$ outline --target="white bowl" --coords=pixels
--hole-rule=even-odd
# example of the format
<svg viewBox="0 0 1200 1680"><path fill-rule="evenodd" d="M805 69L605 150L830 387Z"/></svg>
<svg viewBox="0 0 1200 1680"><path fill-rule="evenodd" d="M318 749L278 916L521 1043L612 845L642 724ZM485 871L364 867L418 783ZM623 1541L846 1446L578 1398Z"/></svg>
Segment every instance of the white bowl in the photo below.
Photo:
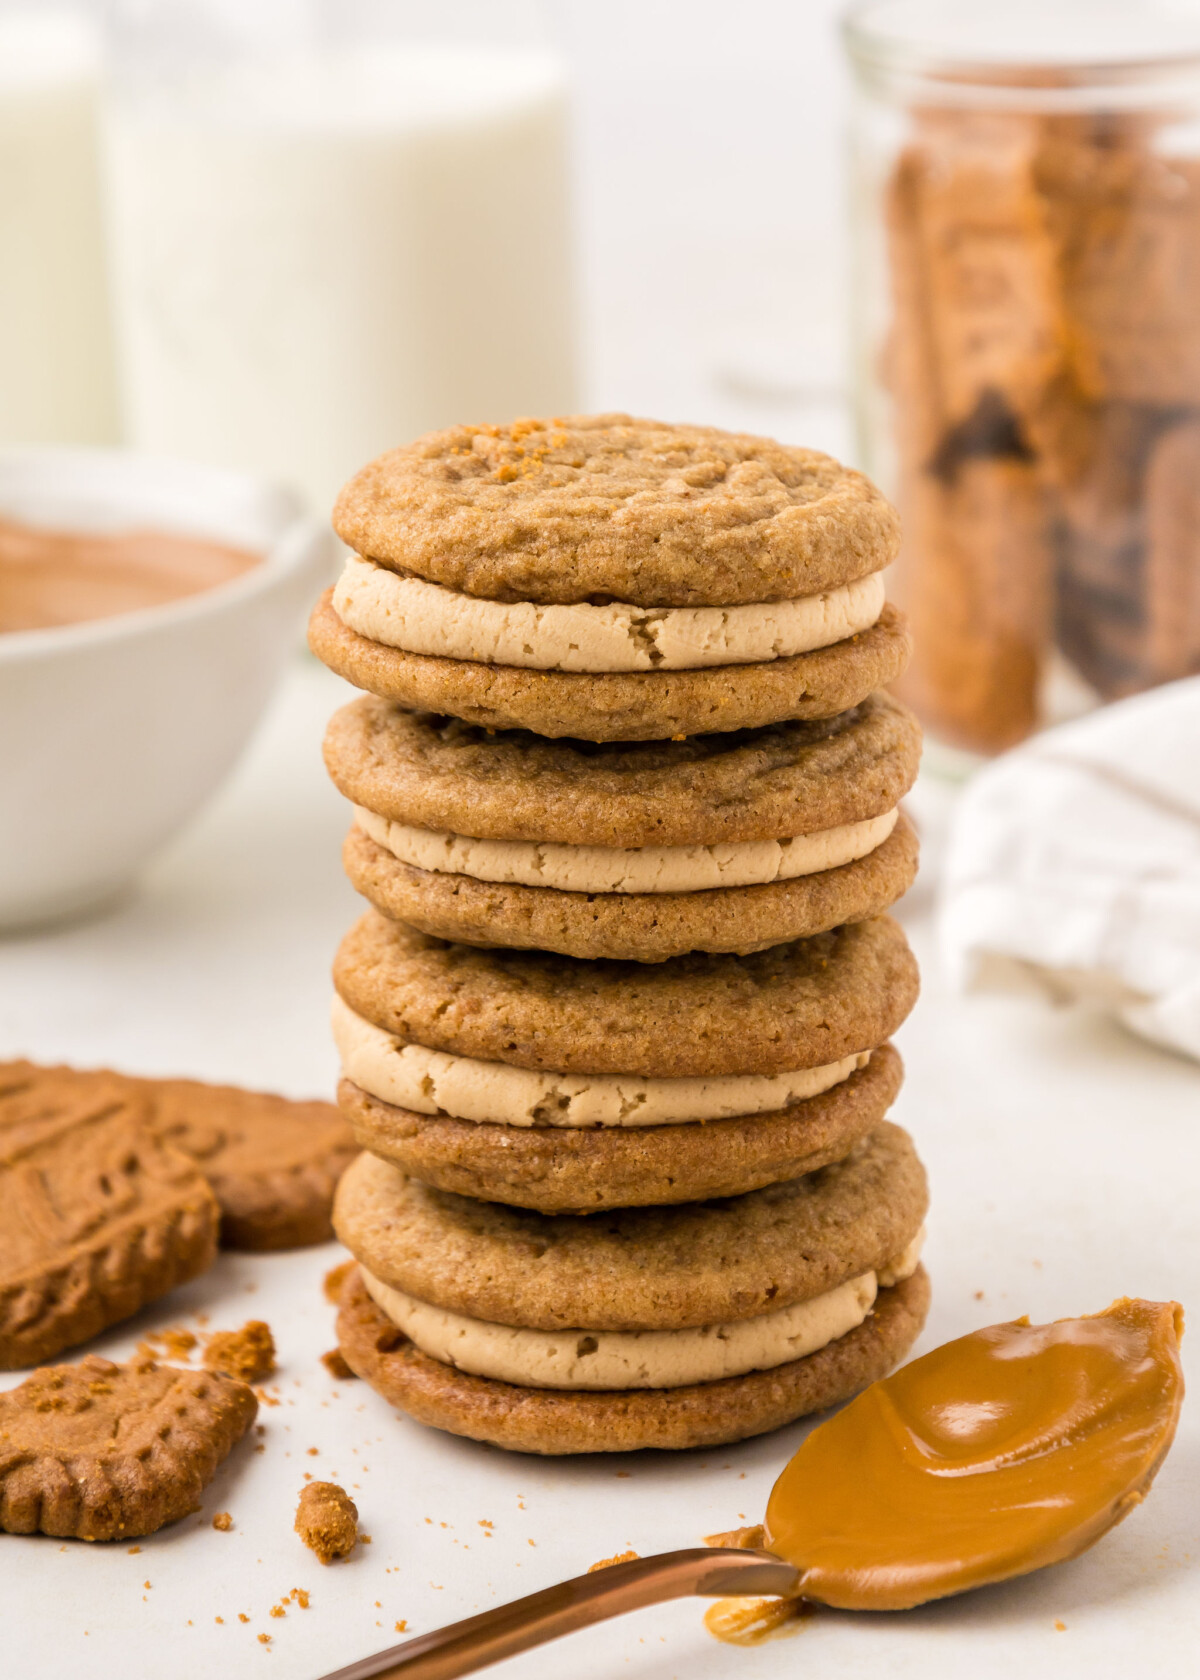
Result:
<svg viewBox="0 0 1200 1680"><path fill-rule="evenodd" d="M336 569L337 543L324 523L305 516L289 492L227 471L117 451L43 450L0 451L0 514L35 525L95 533L140 526L213 539L263 552L261 564L218 587L156 607L57 628L0 634L0 928L13 929L90 912L124 892L147 862L188 822L226 777L256 726L288 656L297 649L303 613Z"/></svg>

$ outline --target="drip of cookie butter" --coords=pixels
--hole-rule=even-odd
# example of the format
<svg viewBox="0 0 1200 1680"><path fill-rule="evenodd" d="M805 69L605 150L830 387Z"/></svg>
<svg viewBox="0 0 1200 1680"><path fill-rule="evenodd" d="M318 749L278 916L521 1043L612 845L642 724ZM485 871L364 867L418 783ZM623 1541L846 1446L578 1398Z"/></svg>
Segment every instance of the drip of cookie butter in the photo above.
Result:
<svg viewBox="0 0 1200 1680"><path fill-rule="evenodd" d="M499 601L464 594L418 577L403 576L358 555L350 556L335 588L332 605L345 626L369 640L413 653L522 668L598 673L700 668L775 660L830 646L869 629L880 617L886 596L882 573L876 571L845 585L804 598L721 607L638 607L628 603L555 605Z"/></svg>
<svg viewBox="0 0 1200 1680"><path fill-rule="evenodd" d="M1142 1500L1172 1442L1184 1393L1179 1351L1183 1312L1178 1304L1122 1299L1100 1314L1032 1327L1027 1319L996 1325L946 1344L871 1387L808 1437L774 1485L764 1522L768 1547L801 1570L800 1595L841 1609L898 1610L1067 1560L1088 1548Z"/></svg>
<svg viewBox="0 0 1200 1680"><path fill-rule="evenodd" d="M893 832L899 813L897 809L853 823L782 839L687 846L652 846L632 848L474 838L402 824L355 805L355 824L404 864L427 871L464 875L483 881L585 893L662 894L762 885L841 867L873 852Z"/></svg>

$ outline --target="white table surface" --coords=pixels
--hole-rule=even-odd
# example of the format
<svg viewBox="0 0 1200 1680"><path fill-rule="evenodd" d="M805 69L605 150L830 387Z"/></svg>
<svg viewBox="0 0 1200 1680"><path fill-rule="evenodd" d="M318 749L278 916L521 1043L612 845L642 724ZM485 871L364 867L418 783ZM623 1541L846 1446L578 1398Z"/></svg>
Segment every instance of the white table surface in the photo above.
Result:
<svg viewBox="0 0 1200 1680"><path fill-rule="evenodd" d="M395 1640L398 1618L416 1633L577 1572L604 1555L696 1544L705 1533L760 1517L771 1482L802 1435L802 1427L711 1454L551 1461L507 1455L399 1420L363 1383L333 1383L316 1357L335 1339L319 1279L340 1254L334 1246L278 1257L223 1256L214 1271L95 1346L123 1358L147 1330L210 1315L214 1328L266 1317L279 1343L278 1405L262 1409L263 1451L235 1450L195 1517L128 1549L0 1537L0 1673L46 1680L200 1680L215 1675L309 1680ZM951 997L940 982L929 922L933 867L903 909L924 970L924 996L900 1038L910 1075L896 1113L914 1131L932 1177L929 1261L935 1302L921 1348L1022 1311L1040 1319L1098 1309L1122 1293L1178 1298L1200 1311L1200 1071L1087 1014L1056 1012L1032 999ZM318 746L323 721L346 691L312 664L297 665L254 749L225 793L124 907L87 925L0 945L0 1052L235 1080L301 1095L330 1093L335 1069L326 1026L329 958L357 906L337 863L346 814L322 774ZM1200 1626L1200 1407L1193 1401L1149 1502L1090 1555L1031 1579L900 1616L817 1615L796 1634L748 1651L719 1646L704 1632L698 1601L647 1611L493 1670L506 1676L649 1680L807 1676L1102 1676L1193 1673ZM323 1569L291 1533L304 1470L348 1484L374 1541L348 1563ZM311 1608L272 1620L268 1608L297 1585L311 1592ZM916 800L935 843L943 793L931 785ZM232 1532L211 1530L213 1512L232 1512Z"/></svg>

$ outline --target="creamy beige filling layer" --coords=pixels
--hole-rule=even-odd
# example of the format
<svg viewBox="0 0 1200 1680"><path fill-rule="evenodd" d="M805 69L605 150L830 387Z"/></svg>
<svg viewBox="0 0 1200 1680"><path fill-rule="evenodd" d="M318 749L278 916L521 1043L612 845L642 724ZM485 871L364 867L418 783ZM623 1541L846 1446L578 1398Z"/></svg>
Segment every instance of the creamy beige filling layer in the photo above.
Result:
<svg viewBox="0 0 1200 1680"><path fill-rule="evenodd" d="M349 556L334 592L333 607L348 628L373 641L415 653L535 669L598 673L682 669L776 660L828 646L869 629L878 619L885 601L883 574L878 572L839 588L801 599L723 607L644 608L625 603L557 605L499 602L466 595L419 578L401 576L358 555Z"/></svg>
<svg viewBox="0 0 1200 1680"><path fill-rule="evenodd" d="M516 1126L599 1127L635 1127L710 1120L773 1112L831 1089L869 1061L869 1050L852 1055L834 1064L775 1075L659 1079L617 1075L571 1075L523 1069L501 1063L456 1056L406 1042L363 1019L336 994L332 1006L332 1027L344 1074L363 1090L385 1102L421 1113Z"/></svg>
<svg viewBox="0 0 1200 1680"><path fill-rule="evenodd" d="M435 1307L385 1283L362 1267L366 1287L382 1312L426 1354L465 1372L523 1386L583 1391L670 1388L713 1381L774 1368L818 1351L858 1327L869 1314L885 1274L891 1283L915 1270L920 1250L920 1237L885 1271L865 1273L820 1296L755 1318L699 1328L616 1332L581 1329L547 1332L494 1324Z"/></svg>
<svg viewBox="0 0 1200 1680"><path fill-rule="evenodd" d="M355 806L355 822L365 833L405 864L435 873L460 874L486 882L543 887L574 893L663 894L759 885L801 877L845 865L873 852L891 833L899 816L896 809L859 822L785 839L711 845L627 848L473 838L406 825Z"/></svg>

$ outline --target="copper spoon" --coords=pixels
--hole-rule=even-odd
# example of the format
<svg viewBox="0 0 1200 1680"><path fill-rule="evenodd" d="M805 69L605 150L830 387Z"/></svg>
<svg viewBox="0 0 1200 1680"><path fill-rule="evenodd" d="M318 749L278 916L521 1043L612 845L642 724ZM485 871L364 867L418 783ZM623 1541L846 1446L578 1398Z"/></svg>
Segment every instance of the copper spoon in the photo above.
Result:
<svg viewBox="0 0 1200 1680"><path fill-rule="evenodd" d="M615 1565L561 1583L369 1656L325 1676L323 1680L454 1680L570 1632L643 1607L683 1597L795 1596L800 1572L766 1550L695 1548L664 1553Z"/></svg>

